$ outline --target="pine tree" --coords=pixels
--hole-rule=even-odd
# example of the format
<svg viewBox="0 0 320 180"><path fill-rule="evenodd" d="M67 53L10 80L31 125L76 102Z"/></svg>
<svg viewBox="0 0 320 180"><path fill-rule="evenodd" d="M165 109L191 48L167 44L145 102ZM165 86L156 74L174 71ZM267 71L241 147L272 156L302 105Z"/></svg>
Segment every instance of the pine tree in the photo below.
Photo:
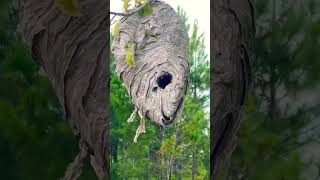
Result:
<svg viewBox="0 0 320 180"><path fill-rule="evenodd" d="M312 92L316 91L315 87L319 85L319 61L320 55L319 50L320 46L319 41L314 41L320 37L319 24L319 19L314 18L316 12L311 9L318 8L315 1L306 1L296 4L290 4L285 1L274 1L270 3L261 0L257 2L257 26L256 49L256 58L253 64L253 71L254 90L247 105L246 113L246 117L241 126L239 144L233 156L231 172L231 179L246 179L250 180L259 179L269 179L278 180L285 179L296 180L301 179L301 175L304 165L299 154L296 150L312 140L305 138L301 139L301 132L308 126L314 122L311 121L315 112L319 110L319 105L297 103L301 97L310 96L305 90Z"/></svg>

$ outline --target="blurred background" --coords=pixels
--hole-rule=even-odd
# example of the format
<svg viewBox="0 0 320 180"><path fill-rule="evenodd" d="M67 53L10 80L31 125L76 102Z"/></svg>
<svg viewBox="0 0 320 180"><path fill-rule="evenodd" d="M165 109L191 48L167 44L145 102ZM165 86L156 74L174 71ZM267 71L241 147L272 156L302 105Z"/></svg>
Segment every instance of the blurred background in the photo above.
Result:
<svg viewBox="0 0 320 180"><path fill-rule="evenodd" d="M230 180L320 180L320 112L320 85L320 0L256 0L256 31L255 54L256 58L253 63L253 89L246 108L246 116L241 125L238 145L233 155L230 173Z"/></svg>
<svg viewBox="0 0 320 180"><path fill-rule="evenodd" d="M30 51L24 44L19 30L18 15L18 0L6 0L0 2L0 164L1 180L56 180L63 176L67 166L73 159L79 151L76 140L73 135L64 118L56 97L53 92L51 85L44 72L36 65L32 59ZM80 179L84 180L93 179L97 179L87 161L83 173Z"/></svg>
<svg viewBox="0 0 320 180"><path fill-rule="evenodd" d="M253 64L253 89L247 103L246 114L239 133L239 143L233 155L228 178L232 180L320 180L320 93L320 5L318 0L256 0L256 58ZM24 46L19 30L17 0L0 1L0 164L1 180L30 180L57 179L63 175L68 163L72 161L78 151L76 142L63 116L50 84L44 72L33 62L29 49ZM111 169L112 179L166 179L170 173L172 179L208 179L209 159L209 112L208 108L209 72L206 29L200 28L202 17L193 17L183 5L189 3L185 1L173 6L179 13L189 30L190 42L190 60L191 66L190 87L184 111L180 122L167 129L163 129L152 124L147 125L147 134L141 135L136 146L132 141L138 122L129 125L126 121L133 109L131 102L127 97L127 93L114 71L114 64L111 60L112 74L110 98L111 104ZM80 178L86 180L96 179L88 161Z"/></svg>

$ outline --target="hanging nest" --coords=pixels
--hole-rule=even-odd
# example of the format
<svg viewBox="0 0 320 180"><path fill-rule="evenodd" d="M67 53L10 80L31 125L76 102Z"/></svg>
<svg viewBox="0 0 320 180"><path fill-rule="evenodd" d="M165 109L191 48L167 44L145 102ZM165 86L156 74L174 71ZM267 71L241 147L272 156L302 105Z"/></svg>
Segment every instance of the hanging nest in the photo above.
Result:
<svg viewBox="0 0 320 180"><path fill-rule="evenodd" d="M64 180L75 179L80 175L81 169L84 159L90 156L92 165L99 179L108 179L109 162L108 159L108 136L109 124L107 120L109 118L108 103L109 63L107 60L109 56L108 10L109 1L91 0L85 0L79 1L79 4L70 4L73 6L62 6L71 8L71 13L65 13L66 9L60 9L54 4L64 5L60 3L72 3L76 1L34 0L20 0L19 6L21 21L20 25L25 42L32 48L32 54L36 62L42 66L48 77L58 98L63 111L70 127L79 143L80 151L73 163L71 163L64 177ZM81 6L81 12L78 10Z"/></svg>
<svg viewBox="0 0 320 180"><path fill-rule="evenodd" d="M122 80L135 107L135 110L127 122L132 122L137 112L140 116L141 122L136 134L135 142L140 133L145 133L144 118L146 117L157 124L164 126L171 124L182 111L184 99L187 91L187 77L189 72L188 53L188 43L189 41L187 31L180 18L171 6L165 3L156 1L152 5L152 13L145 15L139 11L127 17L123 18L117 28L118 33L113 42L112 49L115 59L116 71Z"/></svg>

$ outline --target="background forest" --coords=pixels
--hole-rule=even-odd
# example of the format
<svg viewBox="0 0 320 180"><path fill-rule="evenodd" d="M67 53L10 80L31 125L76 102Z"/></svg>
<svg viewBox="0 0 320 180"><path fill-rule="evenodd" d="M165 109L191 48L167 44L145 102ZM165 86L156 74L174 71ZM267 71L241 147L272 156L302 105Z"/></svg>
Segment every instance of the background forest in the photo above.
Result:
<svg viewBox="0 0 320 180"><path fill-rule="evenodd" d="M319 92L320 78L320 0L256 0L256 24L255 59L252 63L253 71L253 87L246 108L246 115L240 127L240 137L238 145L233 155L230 172L230 179L235 180L320 180L320 174L320 108L320 96Z"/></svg>
<svg viewBox="0 0 320 180"><path fill-rule="evenodd" d="M253 64L253 90L247 104L245 119L241 125L239 143L232 158L230 173L230 180L320 180L320 119L319 115L320 51L320 2L316 0L256 0L256 58ZM78 151L76 142L64 118L46 75L33 61L29 49L24 46L19 31L17 5L14 0L0 1L0 164L1 180L54 180L63 176L66 167L73 159ZM184 111L180 122L167 129L162 129L151 124L147 124L147 133L140 136L137 144L131 143L139 121L128 125L126 121L133 109L124 89L114 71L112 73L111 92L111 169L112 179L167 179L171 174L171 179L208 179L209 160L208 117L208 98L207 93L209 79L207 58L203 50L203 39L195 24L188 25L185 13L178 11L190 31L190 60L191 66L190 87ZM85 180L97 179L87 161L80 179Z"/></svg>

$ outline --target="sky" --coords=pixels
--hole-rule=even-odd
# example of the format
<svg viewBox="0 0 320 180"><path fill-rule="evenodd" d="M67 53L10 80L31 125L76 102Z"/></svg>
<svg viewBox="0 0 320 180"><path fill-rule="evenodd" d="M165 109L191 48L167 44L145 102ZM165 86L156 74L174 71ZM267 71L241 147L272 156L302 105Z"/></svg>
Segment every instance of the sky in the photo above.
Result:
<svg viewBox="0 0 320 180"><path fill-rule="evenodd" d="M199 30L200 33L204 33L206 52L209 58L210 56L210 0L161 0L171 5L176 11L178 6L182 7L183 10L186 11L188 18L189 22L187 22L191 25L193 24L194 20L198 20ZM111 0L110 3L110 7L111 11L116 12L122 12L122 0ZM111 26L112 30L113 26Z"/></svg>

